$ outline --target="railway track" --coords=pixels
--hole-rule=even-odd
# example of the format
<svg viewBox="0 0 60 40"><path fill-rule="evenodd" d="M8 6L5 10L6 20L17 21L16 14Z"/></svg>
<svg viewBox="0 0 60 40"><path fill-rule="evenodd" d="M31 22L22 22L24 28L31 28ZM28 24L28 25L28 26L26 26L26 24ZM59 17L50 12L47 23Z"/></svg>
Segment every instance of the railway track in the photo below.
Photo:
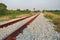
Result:
<svg viewBox="0 0 60 40"><path fill-rule="evenodd" d="M0 28L6 27L13 24L23 20L32 16L34 16L32 15L30 16L28 16L17 20L10 22L0 25Z"/></svg>
<svg viewBox="0 0 60 40"><path fill-rule="evenodd" d="M40 15L39 14L37 14L31 17L16 23L12 26L7 27L1 30L0 28L0 40L60 40L60 33L57 33L56 31L53 30L53 27L54 25L53 24L49 22L49 20L47 19L44 16L41 12ZM18 25L17 27L16 25ZM9 31L7 29L9 29ZM14 29L16 29L15 31ZM4 32L7 31L7 32ZM1 35L1 34L3 34ZM3 38L1 39L1 38ZM37 16L38 16L38 17ZM36 17L37 17L37 18ZM35 19L36 18L36 19ZM17 29L16 28L17 28ZM14 30L14 31L13 30ZM13 32L12 31L13 31ZM12 33L11 32L12 32ZM3 37L4 36L4 37Z"/></svg>
<svg viewBox="0 0 60 40"><path fill-rule="evenodd" d="M36 14L38 15L34 15L36 16L34 17L28 21L28 22L23 25L18 29L5 38L4 40L16 40L16 36L20 35L19 34L19 33L23 33L23 30L28 27L26 26L29 25L32 21L33 23L33 20L40 14Z"/></svg>
<svg viewBox="0 0 60 40"><path fill-rule="evenodd" d="M14 20L6 23L6 26L2 26L1 24L0 28L0 40L2 40L9 35L19 28L24 24L29 20L31 20L29 19L35 15L36 14L29 16L28 16L18 20L18 19L14 21ZM25 21L26 19L27 21ZM5 25L4 23L3 25Z"/></svg>

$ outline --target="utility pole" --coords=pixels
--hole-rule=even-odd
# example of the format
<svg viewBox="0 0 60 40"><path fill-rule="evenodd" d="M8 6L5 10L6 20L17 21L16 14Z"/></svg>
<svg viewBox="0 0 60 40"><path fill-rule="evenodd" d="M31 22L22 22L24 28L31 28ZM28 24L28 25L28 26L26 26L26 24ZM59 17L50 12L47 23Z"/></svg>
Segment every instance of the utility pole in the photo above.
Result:
<svg viewBox="0 0 60 40"><path fill-rule="evenodd" d="M32 9L35 11L35 8Z"/></svg>

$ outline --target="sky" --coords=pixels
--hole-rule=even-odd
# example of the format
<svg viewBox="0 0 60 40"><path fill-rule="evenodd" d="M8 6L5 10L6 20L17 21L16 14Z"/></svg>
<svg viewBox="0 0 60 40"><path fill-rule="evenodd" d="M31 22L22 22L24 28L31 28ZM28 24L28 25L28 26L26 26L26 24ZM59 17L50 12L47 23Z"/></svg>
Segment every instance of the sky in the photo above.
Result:
<svg viewBox="0 0 60 40"><path fill-rule="evenodd" d="M28 9L33 10L34 7L36 10L60 10L60 0L0 0L0 3L3 3L7 5L7 9Z"/></svg>

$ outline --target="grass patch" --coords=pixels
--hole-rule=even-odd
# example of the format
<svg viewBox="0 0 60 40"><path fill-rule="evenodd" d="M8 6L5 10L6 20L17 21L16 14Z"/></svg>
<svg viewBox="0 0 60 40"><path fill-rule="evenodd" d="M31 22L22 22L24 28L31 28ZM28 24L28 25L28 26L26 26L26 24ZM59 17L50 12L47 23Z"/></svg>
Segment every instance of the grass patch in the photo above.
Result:
<svg viewBox="0 0 60 40"><path fill-rule="evenodd" d="M9 10L6 14L5 12L5 15L0 15L0 22L5 21L11 20L12 19L24 17L30 15L32 15L32 13L27 11L18 11L12 10L14 11ZM22 15L23 15L23 16L22 17Z"/></svg>
<svg viewBox="0 0 60 40"><path fill-rule="evenodd" d="M46 15L44 16L49 19L53 19L52 16Z"/></svg>
<svg viewBox="0 0 60 40"><path fill-rule="evenodd" d="M56 25L54 28L55 31L60 32L60 12L46 12L45 15L46 18L51 19L53 24Z"/></svg>

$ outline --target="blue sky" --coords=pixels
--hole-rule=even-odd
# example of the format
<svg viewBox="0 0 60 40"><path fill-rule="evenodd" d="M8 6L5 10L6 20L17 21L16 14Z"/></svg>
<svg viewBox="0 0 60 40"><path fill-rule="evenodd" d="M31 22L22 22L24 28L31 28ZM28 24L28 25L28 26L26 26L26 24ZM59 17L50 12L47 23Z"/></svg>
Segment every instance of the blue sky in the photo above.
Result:
<svg viewBox="0 0 60 40"><path fill-rule="evenodd" d="M56 10L56 9L60 10L60 0L0 0L0 3L5 3L6 4L8 9L19 9L17 8L22 9L28 9L33 10L31 9L36 8L36 10L43 10L43 9Z"/></svg>

